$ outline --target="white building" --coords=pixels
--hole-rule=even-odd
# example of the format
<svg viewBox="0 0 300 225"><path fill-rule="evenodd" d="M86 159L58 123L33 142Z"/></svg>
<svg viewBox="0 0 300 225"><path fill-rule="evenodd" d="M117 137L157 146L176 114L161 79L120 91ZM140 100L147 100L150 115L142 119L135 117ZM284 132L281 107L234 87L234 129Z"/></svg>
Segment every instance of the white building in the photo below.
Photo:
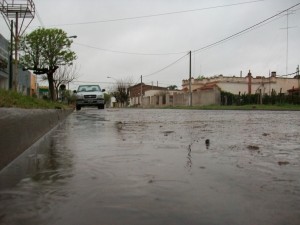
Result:
<svg viewBox="0 0 300 225"><path fill-rule="evenodd" d="M295 88L299 88L300 80L296 78L277 77L276 72L272 72L272 74L270 77L256 76L254 79L250 71L246 77L226 77L222 75L217 76L209 78L197 79L192 78L191 83L191 87L192 91L197 90L206 86L210 86L213 84L219 87L222 91L229 92L235 94L252 94L259 93L266 94L270 95L272 92L288 94L288 90ZM182 80L182 86L183 90L189 90L189 80Z"/></svg>

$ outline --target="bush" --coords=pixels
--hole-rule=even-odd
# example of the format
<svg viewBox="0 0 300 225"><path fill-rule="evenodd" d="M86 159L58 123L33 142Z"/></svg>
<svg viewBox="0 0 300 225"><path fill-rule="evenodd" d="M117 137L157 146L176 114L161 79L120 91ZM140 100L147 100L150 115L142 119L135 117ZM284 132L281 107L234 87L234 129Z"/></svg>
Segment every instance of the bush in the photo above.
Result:
<svg viewBox="0 0 300 225"><path fill-rule="evenodd" d="M260 94L257 94L259 93L249 95L249 94L236 95L228 92L223 92L222 90L221 95L221 105L243 105L260 104ZM265 94L262 98L262 104L273 104L271 105L280 104L300 104L300 96L298 95L285 95L282 93L277 94L274 90L270 95Z"/></svg>

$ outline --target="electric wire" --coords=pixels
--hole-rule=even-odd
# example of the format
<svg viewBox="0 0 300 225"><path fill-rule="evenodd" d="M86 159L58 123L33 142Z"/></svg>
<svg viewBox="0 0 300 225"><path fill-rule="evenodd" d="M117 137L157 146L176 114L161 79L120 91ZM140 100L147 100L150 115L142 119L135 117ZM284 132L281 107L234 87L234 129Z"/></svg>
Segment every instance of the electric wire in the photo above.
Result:
<svg viewBox="0 0 300 225"><path fill-rule="evenodd" d="M300 3L299 3L295 5L274 15L260 22L232 35L231 35L228 37L216 42L196 50L192 51L194 54L199 51L204 50L208 48L213 47L216 45L220 44L227 40L229 40L237 36L241 35L258 27L263 25L267 24L266 22L272 22L274 21L272 19L274 18L277 19L279 18L275 18L285 12L299 5L300 5ZM169 67L173 65L179 61L183 58L187 56L189 54L187 54L167 66L153 73L143 76L144 77L152 76L153 75L160 72ZM282 17L278 17L280 18ZM270 21L268 20L272 20ZM290 73L289 75L291 75Z"/></svg>
<svg viewBox="0 0 300 225"><path fill-rule="evenodd" d="M208 10L213 9L228 7L241 5L254 3L263 1L265 0L256 0L252 1L242 2L238 3L230 4L215 6L208 7L202 8L185 10L169 12L154 14L144 15L140 16L128 17L112 19L100 20L96 21L82 22L72 23L60 24L50 25L51 27L66 26L83 25L100 23L115 22L120 21L131 20L147 18L153 17L166 16L176 14L187 13L191 12Z"/></svg>
<svg viewBox="0 0 300 225"><path fill-rule="evenodd" d="M281 18L285 16L286 15L282 15L278 17L277 16L290 9L287 9L283 11L270 17L262 21L243 30L213 43L200 48L192 51L194 55L198 53L195 52L203 51L221 44L226 41L228 41L239 36L265 25L270 23ZM152 56L169 55L181 54L187 52L187 51L176 52L168 53L150 53L132 52L115 50L107 49L88 45L74 42L75 45L77 45L102 51L107 51L107 52L123 54L136 55ZM300 4L300 3L293 6L291 8L295 7Z"/></svg>
<svg viewBox="0 0 300 225"><path fill-rule="evenodd" d="M222 44L227 41L229 41L240 36L252 31L252 30L257 29L270 23L276 20L280 19L285 16L283 14L282 16L275 18L272 20L266 23L260 25L254 28L248 30L242 33L238 34L235 36L229 38L225 38L221 40L205 46L197 50L192 51L192 52L194 55L198 54L202 51L204 51L214 47ZM225 39L227 40L224 40Z"/></svg>
<svg viewBox="0 0 300 225"><path fill-rule="evenodd" d="M108 49L97 47L92 46L75 42L72 43L79 46L81 46L98 50L103 51L114 53L124 54L135 55L152 56L157 56L170 55L174 55L186 53L186 51L179 52L165 53L149 53L135 52L131 52L115 50Z"/></svg>
<svg viewBox="0 0 300 225"><path fill-rule="evenodd" d="M297 71L289 74L281 75L275 75L278 77L285 77L297 74L299 72Z"/></svg>
<svg viewBox="0 0 300 225"><path fill-rule="evenodd" d="M113 84L116 82L107 82L103 81L99 82L93 81L89 81L75 80L77 81L72 81L72 83L94 83L92 84L96 83L100 84L99 83L109 84Z"/></svg>
<svg viewBox="0 0 300 225"><path fill-rule="evenodd" d="M276 17L289 10L299 5L300 5L300 3L297 3L289 8L282 11L255 24L249 27L238 32L220 40L213 43L200 48L192 51L195 53L196 52L202 51L215 46L216 45L220 44L233 38L240 35L252 30L261 25L264 25L267 21L271 20Z"/></svg>
<svg viewBox="0 0 300 225"><path fill-rule="evenodd" d="M148 77L156 74L170 67L178 62L184 58L188 55L190 54L188 53L186 54L173 62L170 64L169 64L166 66L154 72L143 76L144 77Z"/></svg>
<svg viewBox="0 0 300 225"><path fill-rule="evenodd" d="M45 27L45 26L42 19L37 10L36 9L35 13L40 24L44 29Z"/></svg>
<svg viewBox="0 0 300 225"><path fill-rule="evenodd" d="M270 23L271 22L281 17L276 18L276 17L289 10L299 5L300 5L300 3L298 3L293 6L278 13L253 25L243 30L229 36L218 41L208 45L192 51L194 53L202 51L220 44L231 39L235 37L237 37L243 34L259 27L267 24L266 22ZM163 55L180 54L184 52L172 53L147 53L127 52L112 50L100 48L95 47L86 45L85 44L73 43L75 44L91 48L97 49L99 50L112 52L125 54L142 55ZM190 53L186 54L170 64L152 73L146 75L141 77L146 77L151 76L160 72L170 67L188 55ZM139 17L124 18L122 18L127 20L129 19L140 18L157 16L161 16L162 14L154 14L156 15L151 15ZM196 9L194 10L190 10L174 12L164 14L165 15L179 13L192 11L203 10L205 9ZM108 20L106 21L97 21L100 22L112 22L112 20ZM286 75L281 75L283 76L287 76L295 74L296 73L294 73ZM115 19L117 20L113 20L113 21L122 20L120 19ZM215 6L217 7L213 7L213 8L217 8L221 6ZM251 1L254 2L258 2L256 1ZM237 4L233 4L231 5L235 5ZM246 2L249 3L251 2ZM228 6L230 5L225 5ZM207 9L209 8L204 8Z"/></svg>

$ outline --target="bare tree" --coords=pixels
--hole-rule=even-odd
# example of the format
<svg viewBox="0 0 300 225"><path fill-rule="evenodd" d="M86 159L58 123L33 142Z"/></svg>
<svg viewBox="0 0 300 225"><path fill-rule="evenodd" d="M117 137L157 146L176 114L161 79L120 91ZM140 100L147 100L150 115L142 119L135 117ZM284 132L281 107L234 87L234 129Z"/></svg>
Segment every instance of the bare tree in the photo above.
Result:
<svg viewBox="0 0 300 225"><path fill-rule="evenodd" d="M132 78L126 78L122 79L116 80L116 84L112 93L110 94L116 99L117 103L119 103L121 107L128 105L129 101L129 88L132 84L133 83Z"/></svg>
<svg viewBox="0 0 300 225"><path fill-rule="evenodd" d="M71 64L73 65L65 65L61 66L57 69L53 75L53 81L56 95L56 99L58 99L59 87L62 85L67 85L79 77L79 70L76 64ZM42 78L43 80L47 80L47 76L45 74Z"/></svg>

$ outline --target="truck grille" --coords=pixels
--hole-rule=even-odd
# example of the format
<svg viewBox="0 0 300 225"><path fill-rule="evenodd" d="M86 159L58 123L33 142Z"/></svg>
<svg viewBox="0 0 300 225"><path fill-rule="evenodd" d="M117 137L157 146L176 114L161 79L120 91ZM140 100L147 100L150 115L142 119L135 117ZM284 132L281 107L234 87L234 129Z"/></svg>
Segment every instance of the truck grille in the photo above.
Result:
<svg viewBox="0 0 300 225"><path fill-rule="evenodd" d="M84 95L84 98L87 99L95 99L96 97L96 95Z"/></svg>

